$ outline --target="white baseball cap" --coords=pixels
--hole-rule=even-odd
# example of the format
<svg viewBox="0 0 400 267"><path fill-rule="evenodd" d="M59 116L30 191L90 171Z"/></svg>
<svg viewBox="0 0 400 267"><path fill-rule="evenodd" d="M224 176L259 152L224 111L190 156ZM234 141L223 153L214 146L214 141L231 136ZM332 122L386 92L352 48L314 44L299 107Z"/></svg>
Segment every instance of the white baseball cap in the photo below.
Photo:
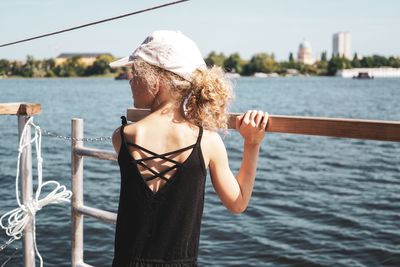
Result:
<svg viewBox="0 0 400 267"><path fill-rule="evenodd" d="M138 48L135 49L131 55L110 63L109 65L113 68L132 65L135 59L140 59L150 64L172 72L180 76L186 80L190 81L192 73L197 69L207 67L199 49L195 43L189 38L179 31L159 30L151 33Z"/></svg>

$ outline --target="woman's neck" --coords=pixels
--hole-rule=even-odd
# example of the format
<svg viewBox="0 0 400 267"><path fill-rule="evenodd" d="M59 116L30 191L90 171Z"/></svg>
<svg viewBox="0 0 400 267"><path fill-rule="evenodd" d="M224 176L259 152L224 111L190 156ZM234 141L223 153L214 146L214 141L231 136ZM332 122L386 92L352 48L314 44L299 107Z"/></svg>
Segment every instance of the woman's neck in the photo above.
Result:
<svg viewBox="0 0 400 267"><path fill-rule="evenodd" d="M155 115L158 115L171 118L175 121L178 122L184 121L186 120L183 114L182 113L181 109L178 104L172 101L165 101L163 102L159 102L158 105L152 105L151 109L151 113Z"/></svg>

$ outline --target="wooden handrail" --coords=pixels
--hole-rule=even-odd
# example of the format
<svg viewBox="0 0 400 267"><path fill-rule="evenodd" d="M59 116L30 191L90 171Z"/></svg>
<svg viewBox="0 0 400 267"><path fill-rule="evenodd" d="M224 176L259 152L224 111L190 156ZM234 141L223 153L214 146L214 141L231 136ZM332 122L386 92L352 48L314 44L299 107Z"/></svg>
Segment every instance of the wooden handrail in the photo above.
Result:
<svg viewBox="0 0 400 267"><path fill-rule="evenodd" d="M88 206L82 205L81 207L77 207L76 210L78 212L83 215L86 215L104 222L110 224L116 224L117 214L115 213L99 209Z"/></svg>
<svg viewBox="0 0 400 267"><path fill-rule="evenodd" d="M346 138L366 139L373 140L400 142L400 121L361 120L357 119L330 118L322 117L288 116L274 115L270 115L268 125L266 130L269 132L295 134L312 135L333 137ZM127 110L127 119L130 121L137 121L148 115L150 111L146 109L137 109L131 108ZM235 118L241 113L230 113L228 127L231 129L235 129Z"/></svg>
<svg viewBox="0 0 400 267"><path fill-rule="evenodd" d="M25 115L30 116L37 115L41 113L41 106L40 104L30 103L0 103L0 115Z"/></svg>
<svg viewBox="0 0 400 267"><path fill-rule="evenodd" d="M115 152L114 151L110 151L99 149L81 146L82 147L78 147L74 148L74 153L75 153L80 156L90 157L99 159L104 160L116 161L117 160L117 156Z"/></svg>

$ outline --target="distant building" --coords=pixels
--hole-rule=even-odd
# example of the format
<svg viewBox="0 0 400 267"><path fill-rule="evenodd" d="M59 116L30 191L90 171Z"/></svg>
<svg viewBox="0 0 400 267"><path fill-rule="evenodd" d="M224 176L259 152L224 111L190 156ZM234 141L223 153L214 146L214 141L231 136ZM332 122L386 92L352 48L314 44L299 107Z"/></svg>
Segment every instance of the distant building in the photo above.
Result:
<svg viewBox="0 0 400 267"><path fill-rule="evenodd" d="M68 59L75 57L80 57L79 62L84 65L87 66L92 65L98 56L104 55L108 55L113 56L109 53L62 53L55 59L55 63L56 65L60 65L64 63Z"/></svg>
<svg viewBox="0 0 400 267"><path fill-rule="evenodd" d="M335 33L333 36L333 55L336 56L344 57L350 59L351 57L350 52L351 44L351 40L350 33L346 32L338 32L340 33Z"/></svg>
<svg viewBox="0 0 400 267"><path fill-rule="evenodd" d="M315 61L315 60L312 54L312 49L310 43L304 40L299 46L297 57L297 61L300 63L306 64L309 65L313 64Z"/></svg>

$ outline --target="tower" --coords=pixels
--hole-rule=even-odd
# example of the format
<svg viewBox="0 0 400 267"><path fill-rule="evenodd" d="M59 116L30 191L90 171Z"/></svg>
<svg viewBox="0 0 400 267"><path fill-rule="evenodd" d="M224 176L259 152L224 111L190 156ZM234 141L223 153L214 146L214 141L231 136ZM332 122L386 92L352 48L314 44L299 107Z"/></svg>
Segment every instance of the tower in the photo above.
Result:
<svg viewBox="0 0 400 267"><path fill-rule="evenodd" d="M305 40L299 45L299 47L297 56L297 60L300 64L301 63L309 65L313 64L315 61L312 54L312 49L310 43Z"/></svg>
<svg viewBox="0 0 400 267"><path fill-rule="evenodd" d="M351 55L350 54L351 41L350 37L350 33L346 32L338 32L333 35L333 55L336 56L343 57L350 59Z"/></svg>

